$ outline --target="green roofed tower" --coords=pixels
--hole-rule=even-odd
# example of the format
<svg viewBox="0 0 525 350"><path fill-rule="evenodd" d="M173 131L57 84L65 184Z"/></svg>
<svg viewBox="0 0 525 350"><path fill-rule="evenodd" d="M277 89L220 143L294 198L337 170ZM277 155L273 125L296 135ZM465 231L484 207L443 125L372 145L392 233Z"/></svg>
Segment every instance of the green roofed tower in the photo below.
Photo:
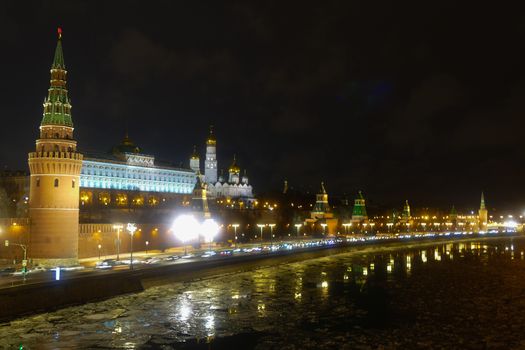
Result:
<svg viewBox="0 0 525 350"><path fill-rule="evenodd" d="M82 166L83 155L77 152L77 144L73 136L74 131L70 113L71 106L67 95L66 84L66 74L61 44L61 30L58 29L58 41L51 69L51 80L48 95L44 102L44 115L39 128L39 137L35 143L35 151L28 153L28 163L30 171L29 216L31 224L31 256L34 264L48 267L78 265L79 212L79 198L80 176Z"/></svg>
<svg viewBox="0 0 525 350"><path fill-rule="evenodd" d="M358 192L358 197L355 199L354 204L352 215L352 221L360 221L367 220L368 218L366 210L366 203L361 191Z"/></svg>
<svg viewBox="0 0 525 350"><path fill-rule="evenodd" d="M67 72L65 66L61 41L62 33L60 27L58 30L58 40L50 72L51 74L50 87L48 91L48 95L43 104L44 110L41 125L52 125L73 127L71 115L71 106L66 87L66 78Z"/></svg>

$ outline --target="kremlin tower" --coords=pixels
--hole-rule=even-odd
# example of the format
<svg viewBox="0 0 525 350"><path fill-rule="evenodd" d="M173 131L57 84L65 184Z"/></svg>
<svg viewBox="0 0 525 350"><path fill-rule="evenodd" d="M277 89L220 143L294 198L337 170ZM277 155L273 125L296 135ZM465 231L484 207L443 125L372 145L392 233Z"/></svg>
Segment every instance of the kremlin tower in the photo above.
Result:
<svg viewBox="0 0 525 350"><path fill-rule="evenodd" d="M366 210L366 204L364 196L363 196L361 191L358 192L358 197L355 199L354 204L352 215L352 221L355 222L361 222L367 220L368 218Z"/></svg>
<svg viewBox="0 0 525 350"><path fill-rule="evenodd" d="M480 208L478 212L479 218L479 230L482 231L486 231L488 222L488 212L485 205L484 196L483 191L481 194L481 199Z"/></svg>
<svg viewBox="0 0 525 350"><path fill-rule="evenodd" d="M36 142L36 151L28 154L28 161L31 175L30 184L29 212L31 229L30 236L30 254L35 264L46 266L61 266L77 264L78 252L79 218L79 180L83 156L76 151L77 144L73 137L73 125L71 115L71 106L66 87L66 74L61 41L61 29L58 28L58 40L50 73L51 77L48 95L43 104L43 118L40 125L40 134Z"/></svg>

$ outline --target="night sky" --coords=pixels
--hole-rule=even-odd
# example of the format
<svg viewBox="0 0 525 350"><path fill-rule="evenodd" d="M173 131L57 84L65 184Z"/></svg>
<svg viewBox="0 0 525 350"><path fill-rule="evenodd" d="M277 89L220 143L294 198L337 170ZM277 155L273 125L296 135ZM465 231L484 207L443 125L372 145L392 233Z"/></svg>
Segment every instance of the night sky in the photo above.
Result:
<svg viewBox="0 0 525 350"><path fill-rule="evenodd" d="M56 28L61 25L75 133L80 149L104 152L122 140L127 123L130 137L147 153L177 163L186 163L195 143L203 154L209 123L216 126L219 166L227 169L235 152L241 167L246 169L257 194L280 189L285 178L294 188L316 192L323 179L330 194L354 196L361 188L370 202L400 207L405 199L417 206L469 209L478 207L480 192L484 189L489 207L524 209L525 153L522 139L525 129L525 14L518 1L493 2L427 1L380 2L374 1L212 1L3 1L0 10L0 31L2 79L0 98L3 126L0 130L0 167L27 169L27 153L33 149L49 84L49 71L56 42Z"/></svg>

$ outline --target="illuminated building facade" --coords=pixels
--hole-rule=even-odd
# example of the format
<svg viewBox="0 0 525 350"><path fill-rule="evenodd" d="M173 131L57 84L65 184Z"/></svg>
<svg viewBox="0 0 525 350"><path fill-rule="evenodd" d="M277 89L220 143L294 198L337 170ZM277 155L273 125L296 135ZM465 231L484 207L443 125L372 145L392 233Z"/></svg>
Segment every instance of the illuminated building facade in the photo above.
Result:
<svg viewBox="0 0 525 350"><path fill-rule="evenodd" d="M156 164L154 156L140 153L140 149L126 136L122 144L114 148L113 153L101 156L93 156L87 155L83 162L80 178L80 187L85 188L125 190L151 192L159 192L183 194L191 194L195 186L196 178L195 173L191 170Z"/></svg>

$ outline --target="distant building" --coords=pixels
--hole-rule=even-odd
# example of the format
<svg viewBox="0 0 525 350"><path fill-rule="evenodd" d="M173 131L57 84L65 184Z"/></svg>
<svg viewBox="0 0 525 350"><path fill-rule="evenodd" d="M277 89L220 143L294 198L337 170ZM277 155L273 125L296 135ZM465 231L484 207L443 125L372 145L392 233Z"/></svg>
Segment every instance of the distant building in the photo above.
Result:
<svg viewBox="0 0 525 350"><path fill-rule="evenodd" d="M253 194L253 190L245 170L241 177L241 170L237 162L236 156L234 154L232 163L228 170L228 176L226 179L223 175L217 176L218 163L216 155L217 147L217 141L212 127L210 132L206 142L206 156L204 164L204 176L203 180L207 186L207 193L209 197L214 199L219 198L234 199L244 203L249 207L255 200ZM198 161L198 155L195 151L190 159L190 166L195 173L200 172L200 165Z"/></svg>

